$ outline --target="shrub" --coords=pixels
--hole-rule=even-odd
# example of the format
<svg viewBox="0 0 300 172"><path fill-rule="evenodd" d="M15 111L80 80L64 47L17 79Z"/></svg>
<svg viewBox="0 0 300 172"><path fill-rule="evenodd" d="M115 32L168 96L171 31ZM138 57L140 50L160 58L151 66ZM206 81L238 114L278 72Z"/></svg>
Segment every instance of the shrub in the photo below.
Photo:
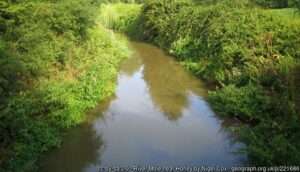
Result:
<svg viewBox="0 0 300 172"><path fill-rule="evenodd" d="M287 0L255 0L255 2L259 5L264 6L262 7L275 8L287 8L289 5L289 1Z"/></svg>
<svg viewBox="0 0 300 172"><path fill-rule="evenodd" d="M25 1L10 1L0 2L0 81L0 158L0 171L36 171L36 162L42 153L55 146L59 146L63 129L77 125L84 120L84 114L88 109L93 107L101 100L113 92L119 61L128 56L129 52L127 48L126 41L112 34L96 23L99 6L99 0L69 0L65 1L59 0L43 0L39 1L31 0Z"/></svg>
<svg viewBox="0 0 300 172"><path fill-rule="evenodd" d="M221 115L227 117L232 117L237 118L245 122L257 122L262 119L266 118L264 113L268 110L269 103L268 97L265 96L263 90L251 84L246 86L239 88L233 85L226 86L220 90L213 92L211 92L209 96L209 100L212 104L215 110Z"/></svg>
<svg viewBox="0 0 300 172"><path fill-rule="evenodd" d="M266 8L286 8L297 7L299 5L299 1L297 0L251 0L258 5L263 7Z"/></svg>
<svg viewBox="0 0 300 172"><path fill-rule="evenodd" d="M245 142L247 146L244 151L247 153L252 164L259 165L276 165L283 164L292 166L299 163L300 159L299 147L300 143L299 136L300 136L299 127L299 118L289 115L282 119L278 120L273 120L271 119L262 121L262 122L255 126L250 127L244 126L240 131L241 140ZM284 116L283 114L277 113L276 116Z"/></svg>

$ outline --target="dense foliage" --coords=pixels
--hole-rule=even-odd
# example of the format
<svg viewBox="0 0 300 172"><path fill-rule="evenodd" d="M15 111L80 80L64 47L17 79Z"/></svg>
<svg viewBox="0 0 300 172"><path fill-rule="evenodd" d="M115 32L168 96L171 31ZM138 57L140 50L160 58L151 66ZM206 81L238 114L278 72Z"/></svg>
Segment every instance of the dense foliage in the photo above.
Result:
<svg viewBox="0 0 300 172"><path fill-rule="evenodd" d="M299 0L246 0L249 1L251 3L264 8L283 8L294 7L298 5L299 4ZM216 4L224 0L192 0L197 4L205 5L212 4Z"/></svg>
<svg viewBox="0 0 300 172"><path fill-rule="evenodd" d="M299 3L299 1L297 0L254 0L255 3L261 6L268 8L282 8L293 7Z"/></svg>
<svg viewBox="0 0 300 172"><path fill-rule="evenodd" d="M237 119L242 123L246 124L239 128L240 137L247 145L246 151L250 158L251 162L257 165L294 165L300 163L300 129L299 109L296 107L299 106L299 77L300 41L300 18L294 9L263 9L257 6L253 1L242 0L226 0L210 2L206 5L195 5L193 1L181 0L167 0L163 1L153 0L147 0L144 5L140 16L134 18L140 21L142 26L143 39L155 43L177 57L182 64L196 75L216 84L217 90L210 93L209 100L220 115ZM284 1L275 1L279 3Z"/></svg>
<svg viewBox="0 0 300 172"><path fill-rule="evenodd" d="M117 65L121 59L126 57L128 53L125 42L94 22L98 20L106 27L134 35L154 43L164 48L177 57L182 64L196 75L216 84L218 88L210 94L209 99L216 111L222 116L234 118L245 124L238 129L242 140L248 145L246 150L253 163L261 165L294 165L300 162L300 127L299 123L300 97L299 93L300 81L299 61L300 57L300 22L299 15L293 8L281 9L263 9L257 5L267 8L300 7L299 1L295 0L286 1L276 0L190 0L146 0L144 5L128 4L103 5L99 10L100 2L115 2L140 3L144 0L22 0L1 0L0 6L0 171L32 171L41 153L60 144L61 130L80 123L84 118L84 112L113 91ZM101 9L101 16L97 15Z"/></svg>
<svg viewBox="0 0 300 172"><path fill-rule="evenodd" d="M0 131L0 171L33 171L40 154L52 147L59 145L63 129L79 124L84 118L85 111L94 106L113 91L118 62L127 56L128 52L126 43L118 38L108 31L95 23L98 17L100 2L96 0L34 0L16 1L6 0L0 2Z"/></svg>
<svg viewBox="0 0 300 172"><path fill-rule="evenodd" d="M112 29L115 31L126 33L131 36L133 37L138 35L141 30L140 25L141 22L139 16L141 9L141 5L135 4L115 3L114 5L108 4L104 4L101 6L101 10L100 21L106 28Z"/></svg>

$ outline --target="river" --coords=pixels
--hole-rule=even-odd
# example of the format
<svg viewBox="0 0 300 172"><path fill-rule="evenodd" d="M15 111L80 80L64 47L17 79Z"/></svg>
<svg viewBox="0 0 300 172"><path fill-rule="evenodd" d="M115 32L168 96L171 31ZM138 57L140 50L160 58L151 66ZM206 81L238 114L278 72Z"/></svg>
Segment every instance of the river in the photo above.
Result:
<svg viewBox="0 0 300 172"><path fill-rule="evenodd" d="M161 50L151 45L138 42L131 42L130 46L134 52L131 58L125 60L121 66L117 82L116 94L104 102L89 113L89 120L80 126L69 130L64 139L61 147L47 154L41 163L41 172L97 172L102 167L154 166L167 167L198 166L221 166L228 167L242 165L248 159L237 151L244 146L235 140L231 133L222 124L222 120L217 117L205 99L208 91L204 83L187 72L171 57L167 55Z"/></svg>

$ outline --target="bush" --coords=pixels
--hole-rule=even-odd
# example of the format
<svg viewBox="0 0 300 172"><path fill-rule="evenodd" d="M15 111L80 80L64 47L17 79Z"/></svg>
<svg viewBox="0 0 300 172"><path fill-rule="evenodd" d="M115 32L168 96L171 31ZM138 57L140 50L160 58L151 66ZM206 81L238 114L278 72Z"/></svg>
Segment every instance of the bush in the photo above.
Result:
<svg viewBox="0 0 300 172"><path fill-rule="evenodd" d="M259 5L264 6L262 7L275 8L287 8L289 5L289 1L287 0L255 0L255 2Z"/></svg>
<svg viewBox="0 0 300 172"><path fill-rule="evenodd" d="M299 0L251 0L258 5L263 7L266 8L290 8L294 7L293 8L298 6L299 4Z"/></svg>
<svg viewBox="0 0 300 172"><path fill-rule="evenodd" d="M84 120L84 114L88 109L93 107L101 100L113 92L119 62L129 54L125 40L112 34L96 23L100 6L98 0L69 0L65 1L59 0L55 1L49 0L36 1L28 0L24 1L10 1L0 2L0 30L1 34L0 41L0 130L0 171L30 171L37 170L36 162L42 153L55 146L59 146L62 130L78 124Z"/></svg>
<svg viewBox="0 0 300 172"><path fill-rule="evenodd" d="M142 10L143 28L144 33L143 38L150 41L153 41L163 47L167 46L169 43L173 41L174 37L173 37L176 32L180 28L178 24L177 25L177 20L174 20L174 18L179 11L190 4L192 3L190 1L182 0L171 0L161 1L153 0L149 0L145 2L145 3ZM183 27L185 23L181 23Z"/></svg>
<svg viewBox="0 0 300 172"><path fill-rule="evenodd" d="M265 119L265 113L269 108L269 103L268 97L265 96L262 89L251 84L246 86L239 88L233 85L229 85L215 92L211 92L209 96L209 100L212 104L215 110L221 115L225 117L232 117L240 119L242 121L249 123L258 122L262 119Z"/></svg>
<svg viewBox="0 0 300 172"><path fill-rule="evenodd" d="M266 92L266 88L256 85L251 84L239 88L233 85L229 85L217 91L210 92L209 99L213 107L221 116L226 117L234 118L239 120L246 125L243 125L238 129L240 138L247 146L244 151L249 157L250 162L254 165L278 165L283 164L290 165L297 164L300 160L299 144L300 146L299 114L296 108L299 100L293 96L298 95L298 90L294 88L293 73L294 66L292 62L283 62L278 65L279 74L276 76L265 74L272 79L276 82L267 87L268 90L275 85L281 85L281 88L273 88L273 93Z"/></svg>
<svg viewBox="0 0 300 172"><path fill-rule="evenodd" d="M249 127L243 127L240 131L241 140L245 142L247 146L244 151L248 154L249 159L250 159L252 164L263 166L269 165L267 166L286 164L284 165L293 166L299 164L300 159L299 148L300 143L299 136L299 123L300 121L296 118L290 118L289 120L281 121L266 120L255 126Z"/></svg>

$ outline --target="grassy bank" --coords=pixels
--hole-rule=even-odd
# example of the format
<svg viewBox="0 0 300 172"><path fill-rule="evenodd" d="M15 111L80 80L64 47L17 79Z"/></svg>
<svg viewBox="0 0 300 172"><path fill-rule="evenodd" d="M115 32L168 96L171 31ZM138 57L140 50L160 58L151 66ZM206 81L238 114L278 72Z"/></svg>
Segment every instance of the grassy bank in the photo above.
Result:
<svg viewBox="0 0 300 172"><path fill-rule="evenodd" d="M101 7L101 14L100 21L105 27L113 30L119 32L125 33L131 37L132 38L138 38L142 36L141 20L140 19L141 9L142 5L133 3L129 4L118 2L119 3L109 4L103 4Z"/></svg>
<svg viewBox="0 0 300 172"><path fill-rule="evenodd" d="M299 110L297 106L299 102L299 89L296 85L299 81L298 73L299 69L300 50L300 16L294 8L276 9L267 9L259 7L253 1L227 0L212 3L197 5L192 2L184 0L169 0L163 1L149 0L144 3L141 12L135 10L138 14L129 15L127 19L113 19L114 26L118 26L124 22L117 23L122 20L131 21L127 23L129 28L139 28L140 38L158 45L175 56L188 69L198 76L216 85L216 91L210 92L209 100L217 113L226 118L234 118L244 125L233 129L239 133L241 140L247 144L245 151L248 155L252 164L259 165L300 165L300 127ZM126 26L112 28L123 31ZM115 12L121 13L125 10L119 10ZM126 14L117 14L122 17ZM115 8L113 4L110 8Z"/></svg>
<svg viewBox="0 0 300 172"><path fill-rule="evenodd" d="M33 171L37 169L37 161L41 154L54 147L59 146L64 129L77 125L84 120L86 111L91 108L114 91L118 65L121 60L127 57L129 53L125 40L116 36L98 24L100 1L88 0L28 1L8 1L0 2L0 93L0 134L0 171Z"/></svg>

